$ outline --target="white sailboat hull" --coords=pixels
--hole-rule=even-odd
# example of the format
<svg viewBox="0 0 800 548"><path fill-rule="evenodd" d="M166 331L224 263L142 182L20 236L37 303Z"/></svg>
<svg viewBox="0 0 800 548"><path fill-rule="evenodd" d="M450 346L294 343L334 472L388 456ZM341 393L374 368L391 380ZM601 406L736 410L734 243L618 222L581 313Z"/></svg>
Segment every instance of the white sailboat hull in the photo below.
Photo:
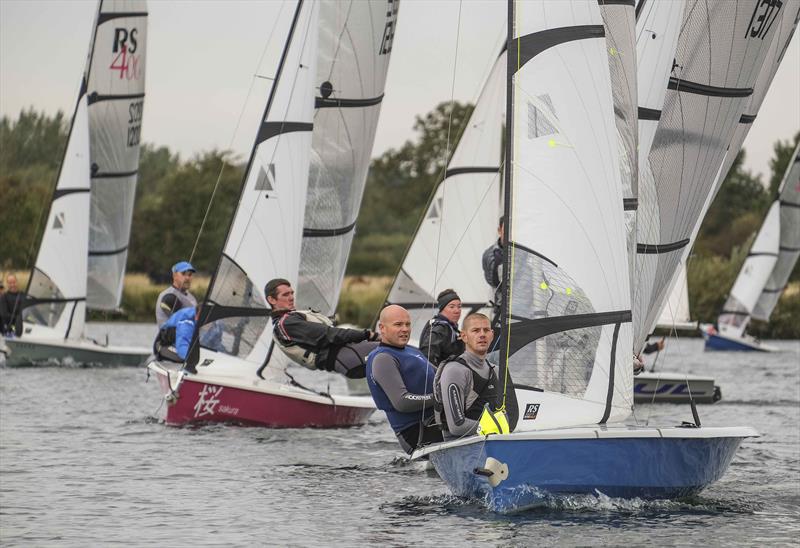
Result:
<svg viewBox="0 0 800 548"><path fill-rule="evenodd" d="M720 400L722 396L720 388L716 385L713 377L693 375L671 372L644 372L634 377L634 403L689 403L692 399L696 403L714 403Z"/></svg>

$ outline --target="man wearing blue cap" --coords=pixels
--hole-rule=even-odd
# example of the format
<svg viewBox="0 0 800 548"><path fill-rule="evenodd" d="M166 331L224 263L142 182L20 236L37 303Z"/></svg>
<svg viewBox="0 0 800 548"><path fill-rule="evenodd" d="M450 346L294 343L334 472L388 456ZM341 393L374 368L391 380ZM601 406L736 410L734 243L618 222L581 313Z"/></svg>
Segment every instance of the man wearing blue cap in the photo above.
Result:
<svg viewBox="0 0 800 548"><path fill-rule="evenodd" d="M165 323L174 312L185 307L197 307L197 299L189 292L193 275L195 271L194 267L187 261L181 261L172 266L172 285L159 294L156 305L156 319L159 329Z"/></svg>

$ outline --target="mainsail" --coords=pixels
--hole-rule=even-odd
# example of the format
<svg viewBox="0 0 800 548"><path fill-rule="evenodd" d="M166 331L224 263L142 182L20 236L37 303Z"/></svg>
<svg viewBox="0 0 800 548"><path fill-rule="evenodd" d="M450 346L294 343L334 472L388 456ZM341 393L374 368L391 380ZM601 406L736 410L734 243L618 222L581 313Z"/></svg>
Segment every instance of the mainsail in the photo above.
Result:
<svg viewBox="0 0 800 548"><path fill-rule="evenodd" d="M141 100L137 92L143 84L143 54L145 35L146 8L143 1L121 1L101 1L95 21L89 52L69 133L67 146L52 199L45 229L27 289L28 301L24 316L25 321L53 328L66 338L79 338L83 335L87 294L87 257L89 253L90 225L90 201L94 201L95 184L129 184L130 176L120 172L138 164L138 151L122 153L117 147L107 147L106 143L127 137L129 128L135 128L137 144L140 119L129 124L129 107ZM117 122L107 122L111 117Z"/></svg>
<svg viewBox="0 0 800 548"><path fill-rule="evenodd" d="M506 176L507 260L504 270L506 293L499 363L511 371L515 384L532 386L538 391L516 390L520 410L528 414L528 400L535 403L534 422L521 417L516 430L619 421L628 416L632 407L631 328L630 295L623 201L623 191L606 32L597 2L562 1L530 3L514 2L509 17L508 95Z"/></svg>
<svg viewBox="0 0 800 548"><path fill-rule="evenodd" d="M137 179L144 96L147 31L147 13L145 0L102 0L94 50L91 55L88 85L88 111L91 177L91 198L88 257L87 304L89 308L111 310L120 306Z"/></svg>
<svg viewBox="0 0 800 548"><path fill-rule="evenodd" d="M445 172L444 177L436 189L390 290L387 301L407 308L412 318L412 339L418 339L425 323L436 313L435 303L437 292L451 287L457 291L465 308L482 309L493 295L481 272L481 254L494 241L501 205L501 191L500 170L507 57L504 51L496 61L479 97Z"/></svg>
<svg viewBox="0 0 800 548"><path fill-rule="evenodd" d="M319 3L299 0L290 20L282 22L288 30L285 47L275 72L275 78L256 137L244 178L239 200L217 268L210 284L199 321L202 344L214 350L259 363L266 357L271 337L268 314L263 288L268 280L277 277L287 277L295 284L298 271L309 167L314 106Z"/></svg>
<svg viewBox="0 0 800 548"><path fill-rule="evenodd" d="M719 331L723 335L741 338L751 317L767 321L776 304L800 253L800 155L800 147L794 151L777 196L771 206L746 258L718 320Z"/></svg>
<svg viewBox="0 0 800 548"><path fill-rule="evenodd" d="M663 110L651 113L659 121L646 164L640 167L640 212L648 212L639 217L637 224L637 241L636 288L634 302L634 351L641 350L667 298L675 272L686 259L690 245L699 228L705 208L738 122L751 96L765 58L771 46L777 26L772 24L784 4L768 2L763 3L693 0L686 4L671 76L668 83ZM650 176L654 184L651 193L646 186Z"/></svg>
<svg viewBox="0 0 800 548"><path fill-rule="evenodd" d="M307 193L298 285L298 307L304 309L313 309L332 316L336 308L362 197L383 96L398 11L399 0L320 1L315 108L310 171Z"/></svg>

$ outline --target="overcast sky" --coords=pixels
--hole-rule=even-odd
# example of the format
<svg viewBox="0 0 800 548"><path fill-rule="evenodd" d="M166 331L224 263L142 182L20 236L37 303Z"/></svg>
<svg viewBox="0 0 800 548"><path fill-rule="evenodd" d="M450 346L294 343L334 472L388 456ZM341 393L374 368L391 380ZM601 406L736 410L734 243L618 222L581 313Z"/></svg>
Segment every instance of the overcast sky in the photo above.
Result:
<svg viewBox="0 0 800 548"><path fill-rule="evenodd" d="M271 27L284 2L256 0L149 1L148 53L143 141L170 147L185 158L213 148L232 148L243 156L249 152L268 88L268 82L253 75L271 76L272 57L280 52L282 37L270 38ZM460 101L474 101L504 38L505 1L403 0L373 156L413 138L413 119L453 96ZM0 113L15 118L22 108L31 107L53 114L59 109L71 114L88 48L96 2L92 0L0 0ZM789 139L800 127L800 40L796 34L745 144L747 154L746 168L766 175L773 142L778 138Z"/></svg>

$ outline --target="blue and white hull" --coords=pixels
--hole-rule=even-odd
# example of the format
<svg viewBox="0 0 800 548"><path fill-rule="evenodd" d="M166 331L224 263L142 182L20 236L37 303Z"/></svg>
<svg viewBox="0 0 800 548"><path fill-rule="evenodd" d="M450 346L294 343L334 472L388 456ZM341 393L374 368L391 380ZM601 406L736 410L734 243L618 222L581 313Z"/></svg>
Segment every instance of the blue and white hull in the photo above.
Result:
<svg viewBox="0 0 800 548"><path fill-rule="evenodd" d="M542 504L549 496L565 494L603 494L613 497L652 499L674 499L694 495L722 477L743 438L759 436L756 431L747 427L724 428L686 428L596 427L556 429L468 438L429 446L415 452L412 458L428 455L439 476L447 483L454 495L481 500L492 510L503 513L515 512Z"/></svg>
<svg viewBox="0 0 800 548"><path fill-rule="evenodd" d="M700 329L705 342L705 350L709 351L750 351L773 352L777 351L776 348L763 344L756 338L745 335L741 337L726 335L706 329Z"/></svg>

